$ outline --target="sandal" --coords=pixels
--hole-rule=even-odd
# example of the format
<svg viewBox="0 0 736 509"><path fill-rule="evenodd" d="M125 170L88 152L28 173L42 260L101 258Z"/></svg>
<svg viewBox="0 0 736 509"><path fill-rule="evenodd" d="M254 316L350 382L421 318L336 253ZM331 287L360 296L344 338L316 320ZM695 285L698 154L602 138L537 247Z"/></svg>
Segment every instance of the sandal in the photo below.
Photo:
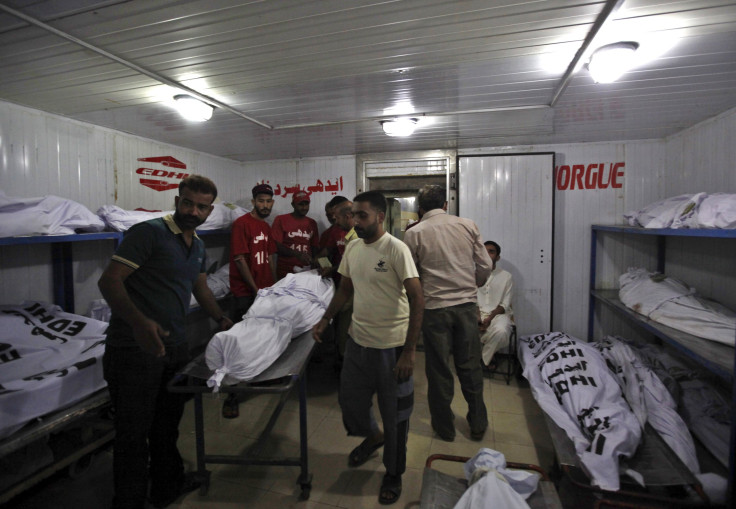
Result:
<svg viewBox="0 0 736 509"><path fill-rule="evenodd" d="M375 451L384 445L383 439L378 442L371 442L371 437L367 438L349 454L349 461L348 463L350 467L356 467L365 463Z"/></svg>
<svg viewBox="0 0 736 509"><path fill-rule="evenodd" d="M228 419L233 419L239 417L239 402L236 394L230 393L223 403L222 410L222 417Z"/></svg>
<svg viewBox="0 0 736 509"><path fill-rule="evenodd" d="M400 497L402 490L402 483L400 475L395 475L385 474L381 486L379 496L379 503L382 505L389 505L395 503Z"/></svg>

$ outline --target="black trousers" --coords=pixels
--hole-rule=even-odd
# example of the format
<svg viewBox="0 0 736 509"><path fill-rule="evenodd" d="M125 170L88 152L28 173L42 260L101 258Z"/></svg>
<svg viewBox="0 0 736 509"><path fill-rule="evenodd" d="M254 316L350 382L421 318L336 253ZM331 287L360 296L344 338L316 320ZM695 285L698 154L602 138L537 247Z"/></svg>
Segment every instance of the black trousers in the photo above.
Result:
<svg viewBox="0 0 736 509"><path fill-rule="evenodd" d="M103 368L115 413L114 424L116 434L113 449L113 471L115 495L113 501L113 509L144 509L150 472L151 498L165 498L180 491L184 478L183 462L177 448L178 430L187 396L168 392L165 385L188 361L188 346L185 344L167 347L166 357L158 358L144 352L138 346L126 347L107 346L103 359Z"/></svg>

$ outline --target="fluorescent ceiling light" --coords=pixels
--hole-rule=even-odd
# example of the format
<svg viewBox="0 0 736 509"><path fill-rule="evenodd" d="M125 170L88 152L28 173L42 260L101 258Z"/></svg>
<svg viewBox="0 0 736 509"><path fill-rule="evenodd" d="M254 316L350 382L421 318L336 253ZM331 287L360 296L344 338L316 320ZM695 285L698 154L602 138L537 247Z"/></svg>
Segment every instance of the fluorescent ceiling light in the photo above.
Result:
<svg viewBox="0 0 736 509"><path fill-rule="evenodd" d="M209 120L212 116L214 107L191 96L183 94L175 95L176 107L179 113L186 119L192 121L200 122Z"/></svg>
<svg viewBox="0 0 736 509"><path fill-rule="evenodd" d="M405 118L398 118L394 120L385 120L380 122L384 131L388 136L403 137L410 136L415 130L418 122L417 118Z"/></svg>
<svg viewBox="0 0 736 509"><path fill-rule="evenodd" d="M591 55L588 65L588 69L592 77L596 83L610 83L615 81L631 68L634 62L633 56L639 45L637 42L618 42L600 47Z"/></svg>

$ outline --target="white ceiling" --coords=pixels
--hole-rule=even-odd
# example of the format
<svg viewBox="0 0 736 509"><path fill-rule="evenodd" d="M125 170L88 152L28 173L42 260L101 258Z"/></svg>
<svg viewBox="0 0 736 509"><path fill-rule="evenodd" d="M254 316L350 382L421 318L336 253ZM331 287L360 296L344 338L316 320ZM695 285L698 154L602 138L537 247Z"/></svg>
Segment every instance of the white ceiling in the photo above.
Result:
<svg viewBox="0 0 736 509"><path fill-rule="evenodd" d="M332 155L488 146L661 138L736 106L736 3L732 0L628 0L615 9L580 59L602 44L631 39L640 44L634 69L615 84L595 84L583 66L565 84L564 75L573 58L616 2L573 0L324 0L320 1L168 0L8 0L0 2L0 98L2 99L165 142L242 161ZM179 116L168 103L177 90L150 78L152 74L205 95L244 115L218 108L209 123L190 123ZM421 126L410 139L384 136L377 119L390 117L395 111L421 117ZM33 19L128 62L134 69L33 24ZM8 7L32 18L26 21L8 12Z"/></svg>

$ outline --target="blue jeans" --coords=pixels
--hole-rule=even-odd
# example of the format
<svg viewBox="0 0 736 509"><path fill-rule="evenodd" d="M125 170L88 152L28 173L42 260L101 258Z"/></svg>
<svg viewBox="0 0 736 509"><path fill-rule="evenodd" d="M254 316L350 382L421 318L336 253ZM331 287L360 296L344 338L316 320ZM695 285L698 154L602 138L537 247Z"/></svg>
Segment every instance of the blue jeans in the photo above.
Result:
<svg viewBox="0 0 736 509"><path fill-rule="evenodd" d="M144 352L138 347L115 347L108 345L103 358L104 377L108 384L114 412L115 439L113 449L113 471L115 494L113 501L113 509L142 509L145 505L149 474L149 456L150 463L151 497L161 499L179 492L184 480L183 463L177 447L178 429L187 395L167 392L166 384L188 361L188 345L184 343L176 346L166 346L166 357L158 358Z"/></svg>

